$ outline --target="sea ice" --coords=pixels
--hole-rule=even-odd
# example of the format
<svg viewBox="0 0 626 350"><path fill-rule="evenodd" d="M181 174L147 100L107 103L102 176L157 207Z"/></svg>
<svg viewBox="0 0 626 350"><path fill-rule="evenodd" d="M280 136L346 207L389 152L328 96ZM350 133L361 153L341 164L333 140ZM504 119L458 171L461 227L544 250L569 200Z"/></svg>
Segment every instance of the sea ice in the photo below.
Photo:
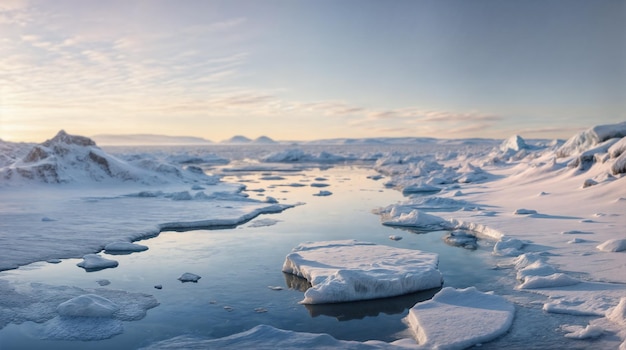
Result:
<svg viewBox="0 0 626 350"><path fill-rule="evenodd" d="M410 309L407 319L410 327L414 334L416 339L422 347L430 349L462 349L491 340L507 332L513 322L515 307L501 296L490 293L484 293L479 291L474 287L463 289L456 289L446 286L429 301L419 303Z"/></svg>
<svg viewBox="0 0 626 350"><path fill-rule="evenodd" d="M193 282L195 283L202 277L195 274L186 272L187 273L182 274L178 279L179 280L182 282Z"/></svg>
<svg viewBox="0 0 626 350"><path fill-rule="evenodd" d="M438 254L391 247L352 240L328 241L301 243L286 258L281 271L305 278L313 285L307 290L301 303L310 304L332 303L390 297L440 287L442 283L442 276L438 269Z"/></svg>
<svg viewBox="0 0 626 350"><path fill-rule="evenodd" d="M332 195L332 192L330 191L325 190L321 190L317 193L312 195L317 196L328 196Z"/></svg>
<svg viewBox="0 0 626 350"><path fill-rule="evenodd" d="M83 256L83 261L78 263L77 262L77 266L81 267L87 270L98 270L108 268L113 268L119 266L117 261L104 258L96 254L88 254Z"/></svg>
<svg viewBox="0 0 626 350"><path fill-rule="evenodd" d="M110 252L139 252L143 251L148 250L148 247L143 245L128 242L120 241L119 242L115 242L107 244L104 249L107 253Z"/></svg>
<svg viewBox="0 0 626 350"><path fill-rule="evenodd" d="M604 329L601 327L592 325L588 325L584 328L580 326L562 326L561 329L567 332L564 336L571 339L579 339L579 340L596 338L600 336L604 333Z"/></svg>

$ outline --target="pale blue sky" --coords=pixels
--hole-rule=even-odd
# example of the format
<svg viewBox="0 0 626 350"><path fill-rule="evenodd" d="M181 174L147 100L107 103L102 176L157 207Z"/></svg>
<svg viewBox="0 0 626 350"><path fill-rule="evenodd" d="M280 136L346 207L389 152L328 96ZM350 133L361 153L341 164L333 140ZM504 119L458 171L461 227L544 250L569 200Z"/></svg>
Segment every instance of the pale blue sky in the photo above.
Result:
<svg viewBox="0 0 626 350"><path fill-rule="evenodd" d="M527 138L563 138L592 125L626 121L626 0L556 0L318 1L130 1L50 1L0 0L0 138L7 140L43 141L62 129L79 135L144 133L197 136L219 141L239 133L251 137L266 135L276 139L314 139L336 137L417 136L445 137L506 137L516 132Z"/></svg>

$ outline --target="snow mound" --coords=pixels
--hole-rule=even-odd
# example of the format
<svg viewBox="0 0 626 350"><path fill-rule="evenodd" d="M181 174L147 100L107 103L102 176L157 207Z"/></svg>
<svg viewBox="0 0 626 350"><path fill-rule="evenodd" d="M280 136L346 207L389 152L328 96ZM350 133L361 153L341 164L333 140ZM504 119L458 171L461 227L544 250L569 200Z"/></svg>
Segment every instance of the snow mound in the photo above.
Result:
<svg viewBox="0 0 626 350"><path fill-rule="evenodd" d="M499 148L502 152L506 152L510 150L517 152L524 149L527 149L528 147L526 143L522 137L518 135L514 135L505 140L500 144Z"/></svg>
<svg viewBox="0 0 626 350"><path fill-rule="evenodd" d="M604 333L604 329L602 327L593 325L588 325L584 328L581 326L562 326L561 329L568 332L564 335L566 338L582 340L585 339L591 339L596 338L600 336Z"/></svg>
<svg viewBox="0 0 626 350"><path fill-rule="evenodd" d="M214 339L201 339L189 336L181 336L151 344L146 349L164 350L169 349L265 349L332 349L363 350L386 349L392 348L390 344L378 341L371 341L363 342L338 340L327 334L318 334L288 331L275 328L268 325L259 325L247 331L222 338Z"/></svg>
<svg viewBox="0 0 626 350"><path fill-rule="evenodd" d="M308 279L312 286L304 294L303 304L313 304L332 303L390 297L440 287L442 283L442 276L438 269L438 254L421 251L397 248L353 240L327 241L303 243L293 249L292 253L288 254L283 265L282 271Z"/></svg>
<svg viewBox="0 0 626 350"><path fill-rule="evenodd" d="M516 209L514 212L515 215L528 215L537 214L537 212L536 210L520 208L521 209Z"/></svg>
<svg viewBox="0 0 626 350"><path fill-rule="evenodd" d="M117 261L104 258L96 254L88 254L83 256L83 261L78 263L77 262L77 266L84 268L85 270L92 271L108 268L113 268L119 266Z"/></svg>
<svg viewBox="0 0 626 350"><path fill-rule="evenodd" d="M414 209L407 213L400 210L395 206L388 215L390 217L383 221L383 225L390 226L411 227L436 230L446 228L450 226L449 222L440 217L433 215Z"/></svg>
<svg viewBox="0 0 626 350"><path fill-rule="evenodd" d="M71 299L61 304L57 307L57 311L61 316L76 317L112 317L114 313L119 310L119 306L106 298L93 294L86 294Z"/></svg>
<svg viewBox="0 0 626 350"><path fill-rule="evenodd" d="M107 253L110 252L139 252L143 251L148 250L147 246L121 241L123 242L115 242L107 244L104 249Z"/></svg>
<svg viewBox="0 0 626 350"><path fill-rule="evenodd" d="M561 158L580 153L596 145L612 138L619 138L626 137L626 122L608 125L598 125L574 135L563 144L556 152L557 157Z"/></svg>
<svg viewBox="0 0 626 350"><path fill-rule="evenodd" d="M556 273L546 276L530 276L526 277L523 283L518 287L521 289L533 289L548 288L568 286L577 284L581 282L580 280L571 277L565 274L561 273Z"/></svg>
<svg viewBox="0 0 626 350"><path fill-rule="evenodd" d="M619 304L609 312L607 313L606 317L613 322L626 326L626 297L622 297L624 298L621 298Z"/></svg>
<svg viewBox="0 0 626 350"><path fill-rule="evenodd" d="M462 349L491 340L507 332L511 325L514 317L514 306L502 297L491 293L483 293L472 287L465 289L456 289L447 286L434 296L432 300L416 304L409 312L407 318L411 329L414 333L416 339L422 347L430 349Z"/></svg>
<svg viewBox="0 0 626 350"><path fill-rule="evenodd" d="M626 239L610 239L601 244L597 246L597 249L607 252L618 252L625 251L626 249Z"/></svg>

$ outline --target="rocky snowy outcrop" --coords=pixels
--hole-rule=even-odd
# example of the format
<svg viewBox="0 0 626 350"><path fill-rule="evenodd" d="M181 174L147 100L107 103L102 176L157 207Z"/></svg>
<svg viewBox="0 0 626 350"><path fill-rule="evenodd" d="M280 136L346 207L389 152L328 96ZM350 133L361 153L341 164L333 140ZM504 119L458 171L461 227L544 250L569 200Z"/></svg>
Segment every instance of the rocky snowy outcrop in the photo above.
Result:
<svg viewBox="0 0 626 350"><path fill-rule="evenodd" d="M28 152L23 152L23 147L12 147L16 152L16 160L0 168L0 179L12 181L23 181L53 184L68 183L113 182L132 182L146 184L153 184L166 183L174 181L188 181L193 180L214 183L218 180L203 174L201 169L190 166L183 168L169 164L146 161L141 159L132 164L111 155L99 148L94 141L87 137L68 134L61 129L56 136L40 144L30 145ZM24 155L18 158L20 149Z"/></svg>

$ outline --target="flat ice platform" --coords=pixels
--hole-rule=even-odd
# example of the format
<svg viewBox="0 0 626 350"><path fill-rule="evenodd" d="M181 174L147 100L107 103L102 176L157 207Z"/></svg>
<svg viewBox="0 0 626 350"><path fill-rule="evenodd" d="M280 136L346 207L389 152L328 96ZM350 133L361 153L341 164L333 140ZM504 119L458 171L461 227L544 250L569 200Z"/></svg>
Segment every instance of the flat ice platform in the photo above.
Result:
<svg viewBox="0 0 626 350"><path fill-rule="evenodd" d="M304 294L303 304L322 304L391 297L439 287L442 285L442 276L438 268L438 255L434 253L392 247L353 240L339 240L301 243L287 256L282 268L283 272L290 273L307 279L313 285Z"/></svg>

